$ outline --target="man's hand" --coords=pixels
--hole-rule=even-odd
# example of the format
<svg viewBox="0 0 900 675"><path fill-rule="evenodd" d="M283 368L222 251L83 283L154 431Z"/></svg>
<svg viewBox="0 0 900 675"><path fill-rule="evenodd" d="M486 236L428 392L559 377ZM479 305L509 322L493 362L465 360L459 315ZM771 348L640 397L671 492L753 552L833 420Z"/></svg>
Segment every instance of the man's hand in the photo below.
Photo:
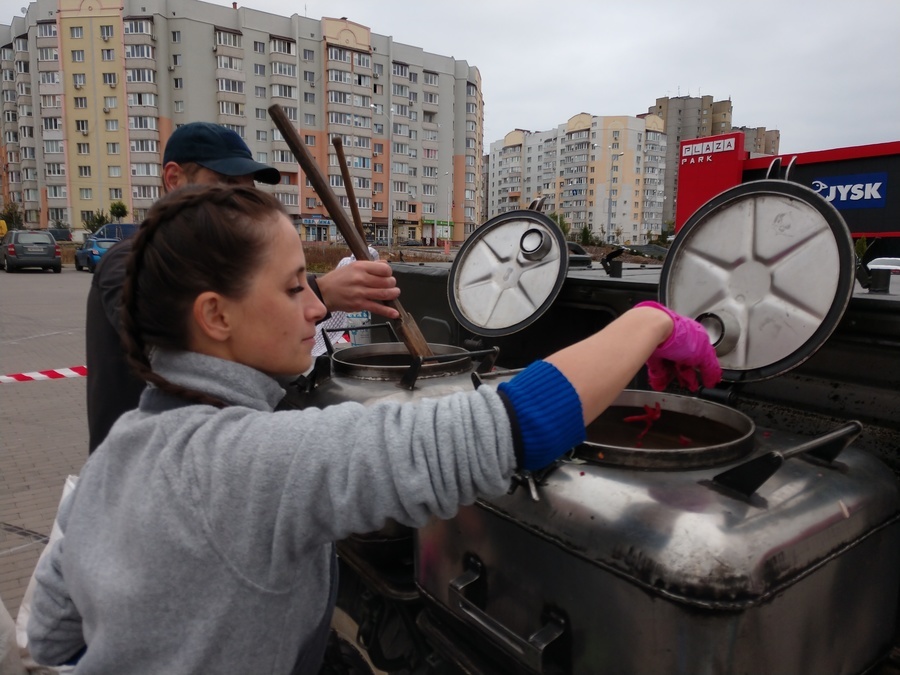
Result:
<svg viewBox="0 0 900 675"><path fill-rule="evenodd" d="M397 286L390 265L382 261L357 261L343 266L317 278L317 283L328 311L356 312L366 310L390 319L399 318L399 312L381 303L397 299L401 292Z"/></svg>

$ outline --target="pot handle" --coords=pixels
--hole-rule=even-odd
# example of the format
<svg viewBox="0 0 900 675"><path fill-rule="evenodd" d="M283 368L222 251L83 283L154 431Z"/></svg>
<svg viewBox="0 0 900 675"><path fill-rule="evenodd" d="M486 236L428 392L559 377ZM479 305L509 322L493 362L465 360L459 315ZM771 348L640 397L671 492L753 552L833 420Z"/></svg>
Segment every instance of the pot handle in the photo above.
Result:
<svg viewBox="0 0 900 675"><path fill-rule="evenodd" d="M536 673L544 673L544 654L553 641L561 637L566 629L566 620L559 614L551 610L545 611L544 625L530 636L523 638L486 613L467 597L467 591L482 581L484 566L476 556L469 554L464 561L466 572L449 582L449 596L451 609L468 624L482 633L486 633L493 643L498 645L520 662L525 664Z"/></svg>
<svg viewBox="0 0 900 675"><path fill-rule="evenodd" d="M797 455L805 453L825 463L831 463L861 432L864 426L858 421L852 420L841 427L813 438L784 452L772 451L743 463L713 477L712 483L727 488L747 498L751 497L781 466L785 460Z"/></svg>

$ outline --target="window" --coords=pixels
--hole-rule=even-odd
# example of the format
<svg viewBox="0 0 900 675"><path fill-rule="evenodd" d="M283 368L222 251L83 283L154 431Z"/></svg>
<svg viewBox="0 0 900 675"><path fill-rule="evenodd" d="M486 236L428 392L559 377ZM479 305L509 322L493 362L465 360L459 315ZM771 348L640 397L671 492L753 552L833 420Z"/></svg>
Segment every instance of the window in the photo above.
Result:
<svg viewBox="0 0 900 675"><path fill-rule="evenodd" d="M130 141L130 150L133 152L152 152L154 153L158 151L158 141L153 139L136 139Z"/></svg>
<svg viewBox="0 0 900 675"><path fill-rule="evenodd" d="M274 97L295 98L294 88L293 86L281 84L271 84L271 96Z"/></svg>
<svg viewBox="0 0 900 675"><path fill-rule="evenodd" d="M118 126L118 119L109 119L105 121L105 128L107 132L113 132L118 131L119 127Z"/></svg>
<svg viewBox="0 0 900 675"><path fill-rule="evenodd" d="M66 172L65 165L61 163L47 163L45 166L45 174L48 176L65 176Z"/></svg>
<svg viewBox="0 0 900 675"><path fill-rule="evenodd" d="M294 158L290 151L284 150L273 150L273 162L290 163L294 163Z"/></svg>
<svg viewBox="0 0 900 675"><path fill-rule="evenodd" d="M439 95L435 93L429 92L423 92L423 102L431 104L439 104Z"/></svg>
<svg viewBox="0 0 900 675"><path fill-rule="evenodd" d="M117 73L103 73L103 82L105 85L114 86L117 84Z"/></svg>
<svg viewBox="0 0 900 675"><path fill-rule="evenodd" d="M272 38L270 42L271 52L292 55L296 55L296 43L289 40L278 38Z"/></svg>
<svg viewBox="0 0 900 675"><path fill-rule="evenodd" d="M304 124L307 126L316 126L316 118L315 114L309 113L304 113Z"/></svg>
<svg viewBox="0 0 900 675"><path fill-rule="evenodd" d="M304 49L302 53L302 57L304 61L311 62L315 60L315 54L314 50L310 49Z"/></svg>
<svg viewBox="0 0 900 675"><path fill-rule="evenodd" d="M222 124L223 127L231 130L238 134L241 138L245 138L245 126L241 125L229 124Z"/></svg>
<svg viewBox="0 0 900 675"><path fill-rule="evenodd" d="M86 155L90 154L90 143L77 143L76 148L77 154L82 155Z"/></svg>
<svg viewBox="0 0 900 675"><path fill-rule="evenodd" d="M126 58L146 58L150 59L155 58L155 49L150 45L135 44L133 45L125 45L125 49L124 53ZM103 50L111 52L114 50Z"/></svg>
<svg viewBox="0 0 900 675"><path fill-rule="evenodd" d="M53 198L66 198L67 194L67 190L65 185L47 185L47 193L48 197Z"/></svg>
<svg viewBox="0 0 900 675"><path fill-rule="evenodd" d="M256 135L256 140L259 142L263 142L267 141L267 131L263 130L257 130Z"/></svg>
<svg viewBox="0 0 900 675"><path fill-rule="evenodd" d="M157 103L157 95L154 93L144 92L146 93L129 93L127 97L127 102L129 107L136 106L156 107Z"/></svg>
<svg viewBox="0 0 900 675"><path fill-rule="evenodd" d="M260 41L254 41L253 46L253 51L256 53L265 54L265 43Z"/></svg>
<svg viewBox="0 0 900 675"><path fill-rule="evenodd" d="M304 138L304 143L308 146L313 147L311 146L315 146L315 136L311 135L305 135Z"/></svg>
<svg viewBox="0 0 900 675"><path fill-rule="evenodd" d="M81 200L92 200L92 188L80 188L79 195Z"/></svg>
<svg viewBox="0 0 900 675"><path fill-rule="evenodd" d="M62 129L61 118L57 117L45 117L42 121L42 126L45 131L54 131Z"/></svg>
<svg viewBox="0 0 900 675"><path fill-rule="evenodd" d="M299 203L299 196L295 193L284 193L276 192L275 195L278 200L285 206L297 206Z"/></svg>
<svg viewBox="0 0 900 675"><path fill-rule="evenodd" d="M123 192L122 188L109 188L109 199L113 201L117 200L121 200L123 197Z"/></svg>
<svg viewBox="0 0 900 675"><path fill-rule="evenodd" d="M120 154L120 144L116 142L112 143L107 143L106 146L108 155L116 155Z"/></svg>
<svg viewBox="0 0 900 675"><path fill-rule="evenodd" d="M261 163L267 163L268 161L268 154L265 152L257 152L256 158L256 162L257 161Z"/></svg>
<svg viewBox="0 0 900 675"><path fill-rule="evenodd" d="M229 101L219 101L219 113L223 115L244 116L244 106L240 103Z"/></svg>
<svg viewBox="0 0 900 675"><path fill-rule="evenodd" d="M115 61L114 53L114 49L101 49L101 61Z"/></svg>
<svg viewBox="0 0 900 675"><path fill-rule="evenodd" d="M408 78L408 66L405 64L394 62L393 65L393 74L397 77Z"/></svg>
<svg viewBox="0 0 900 675"><path fill-rule="evenodd" d="M427 71L423 71L423 83L427 85L437 86L439 83L439 77L437 73Z"/></svg>
<svg viewBox="0 0 900 675"><path fill-rule="evenodd" d="M266 87L262 86L256 86L255 89L255 96L258 98L266 98Z"/></svg>
<svg viewBox="0 0 900 675"><path fill-rule="evenodd" d="M235 57L219 55L217 58L217 68L238 71L243 71L243 59Z"/></svg>
<svg viewBox="0 0 900 675"><path fill-rule="evenodd" d="M315 102L315 93L313 92L305 92L304 95L304 103L314 104Z"/></svg>
<svg viewBox="0 0 900 675"><path fill-rule="evenodd" d="M38 37L57 37L57 25L53 22L46 22L44 23L39 23L37 27L38 29ZM18 50L18 44L17 47Z"/></svg>
<svg viewBox="0 0 900 675"><path fill-rule="evenodd" d="M152 83L156 82L156 74L155 70L147 68L148 69L126 69L126 82L130 83L139 82L143 82Z"/></svg>
<svg viewBox="0 0 900 675"><path fill-rule="evenodd" d="M180 54L173 54L172 57L172 65L175 67L184 65L183 64L182 55Z"/></svg>
<svg viewBox="0 0 900 675"><path fill-rule="evenodd" d="M183 79L181 78L173 78L173 88L176 89L183 89Z"/></svg>
<svg viewBox="0 0 900 675"><path fill-rule="evenodd" d="M77 132L86 133L88 132L88 120L75 120L75 128Z"/></svg>
<svg viewBox="0 0 900 675"><path fill-rule="evenodd" d="M79 63L84 62L84 50L72 50L71 54L71 58L73 62Z"/></svg>
<svg viewBox="0 0 900 675"><path fill-rule="evenodd" d="M100 33L101 39L107 41L112 38L114 34L112 25L100 25ZM127 25L126 24L125 33L129 32Z"/></svg>
<svg viewBox="0 0 900 675"><path fill-rule="evenodd" d="M84 86L86 81L85 74L81 73L73 74L73 84L77 90Z"/></svg>
<svg viewBox="0 0 900 675"><path fill-rule="evenodd" d="M303 76L304 81L307 82L314 82L315 80L315 73L312 71L304 71Z"/></svg>
<svg viewBox="0 0 900 675"><path fill-rule="evenodd" d="M171 42L174 43L181 43L181 31L171 31Z"/></svg>
<svg viewBox="0 0 900 675"><path fill-rule="evenodd" d="M152 163L131 163L131 176L159 176L159 165Z"/></svg>
<svg viewBox="0 0 900 675"><path fill-rule="evenodd" d="M280 75L293 78L297 77L297 68L296 64L277 61L273 61L271 65L273 75Z"/></svg>
<svg viewBox="0 0 900 675"><path fill-rule="evenodd" d="M111 109L117 108L117 97L113 96L105 96L104 99L104 107Z"/></svg>
<svg viewBox="0 0 900 675"><path fill-rule="evenodd" d="M129 116L129 129L144 129L155 130L158 128L157 123L157 118L150 116Z"/></svg>
<svg viewBox="0 0 900 675"><path fill-rule="evenodd" d="M174 112L177 113L183 113L184 111L184 101L182 100L178 100L174 101Z"/></svg>
<svg viewBox="0 0 900 675"><path fill-rule="evenodd" d="M144 199L155 200L159 198L159 186L152 185L136 185L132 187L132 196L136 199Z"/></svg>
<svg viewBox="0 0 900 675"><path fill-rule="evenodd" d="M297 121L298 117L298 108L294 106L283 106L283 111L288 119L292 121Z"/></svg>
<svg viewBox="0 0 900 675"><path fill-rule="evenodd" d="M109 177L113 178L117 178L122 176L121 166L108 166L108 173Z"/></svg>
<svg viewBox="0 0 900 675"><path fill-rule="evenodd" d="M83 38L83 26L71 26L70 29L70 37L73 39L79 39Z"/></svg>
<svg viewBox="0 0 900 675"><path fill-rule="evenodd" d="M59 71L42 71L39 75L39 83L43 85L60 84L60 75ZM17 90L20 95L30 95L30 87L26 89L20 84L17 86ZM9 79L13 79L12 74ZM4 71L5 73L10 71Z"/></svg>
<svg viewBox="0 0 900 675"><path fill-rule="evenodd" d="M261 76L265 76L265 64L254 64L254 75Z"/></svg>
<svg viewBox="0 0 900 675"><path fill-rule="evenodd" d="M149 20L130 20L124 22L124 34L151 34L152 24Z"/></svg>
<svg viewBox="0 0 900 675"><path fill-rule="evenodd" d="M74 97L74 107L77 109L87 109L87 97Z"/></svg>
<svg viewBox="0 0 900 675"><path fill-rule="evenodd" d="M218 86L218 90L224 92L243 93L244 89L244 84L242 81L230 79L221 78L217 80Z"/></svg>
<svg viewBox="0 0 900 675"><path fill-rule="evenodd" d="M42 95L40 98L40 106L42 109L49 108L61 108L61 95Z"/></svg>
<svg viewBox="0 0 900 675"><path fill-rule="evenodd" d="M219 30L215 31L215 42L217 45L221 45L240 48L242 47L242 37L240 34Z"/></svg>

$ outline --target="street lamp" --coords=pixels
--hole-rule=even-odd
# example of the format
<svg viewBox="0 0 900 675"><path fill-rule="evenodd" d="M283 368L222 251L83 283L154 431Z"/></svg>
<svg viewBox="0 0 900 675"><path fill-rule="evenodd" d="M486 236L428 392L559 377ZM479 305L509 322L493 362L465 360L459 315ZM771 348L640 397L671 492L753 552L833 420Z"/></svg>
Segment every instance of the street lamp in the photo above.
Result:
<svg viewBox="0 0 900 675"><path fill-rule="evenodd" d="M393 209L392 186L392 151L385 154L389 160L387 193L388 203L388 241L390 246L393 246L394 241L393 236ZM389 129L387 135L387 142L390 147L389 149L392 150L393 121L394 111L394 106L389 106ZM372 109L378 112L378 106L375 104L369 104ZM384 114L383 109L380 114Z"/></svg>
<svg viewBox="0 0 900 675"><path fill-rule="evenodd" d="M624 155L624 151L619 153L612 153L610 156L610 167L608 179L608 185L607 189L608 193L607 199L608 203L607 214L607 237L611 236L613 232L612 223L612 206L613 164L616 159Z"/></svg>

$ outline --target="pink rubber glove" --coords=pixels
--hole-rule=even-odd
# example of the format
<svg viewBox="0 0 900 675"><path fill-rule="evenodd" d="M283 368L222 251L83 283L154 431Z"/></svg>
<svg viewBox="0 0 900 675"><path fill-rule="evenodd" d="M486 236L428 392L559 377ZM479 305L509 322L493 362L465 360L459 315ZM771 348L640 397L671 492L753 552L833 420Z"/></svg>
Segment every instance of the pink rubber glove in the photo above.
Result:
<svg viewBox="0 0 900 675"><path fill-rule="evenodd" d="M699 387L697 370L704 387L712 387L722 379L722 371L706 331L698 322L678 314L658 303L650 301L637 303L636 307L653 307L666 313L672 318L674 325L673 331L667 340L658 346L647 362L649 384L654 390L662 391L674 380L691 391L696 391Z"/></svg>

